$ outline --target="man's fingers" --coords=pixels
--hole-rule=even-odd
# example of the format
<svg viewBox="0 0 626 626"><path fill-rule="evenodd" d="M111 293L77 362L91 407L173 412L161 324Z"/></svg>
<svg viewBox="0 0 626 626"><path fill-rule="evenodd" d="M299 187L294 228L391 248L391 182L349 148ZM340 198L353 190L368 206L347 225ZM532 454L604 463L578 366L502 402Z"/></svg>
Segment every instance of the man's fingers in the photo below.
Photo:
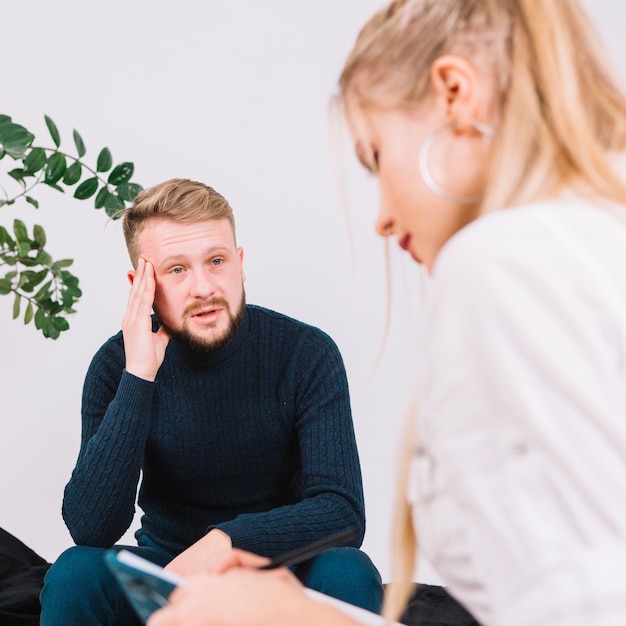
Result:
<svg viewBox="0 0 626 626"><path fill-rule="evenodd" d="M237 567L258 568L269 563L269 559L252 553L237 549L234 549L221 560L214 563L210 570L212 573L219 574L223 573L232 568Z"/></svg>

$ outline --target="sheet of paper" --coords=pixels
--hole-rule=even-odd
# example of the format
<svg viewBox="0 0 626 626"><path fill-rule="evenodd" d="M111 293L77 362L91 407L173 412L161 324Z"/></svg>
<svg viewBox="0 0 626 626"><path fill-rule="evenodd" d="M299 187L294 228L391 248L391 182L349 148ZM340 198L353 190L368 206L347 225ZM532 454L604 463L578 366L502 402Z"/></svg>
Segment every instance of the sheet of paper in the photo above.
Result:
<svg viewBox="0 0 626 626"><path fill-rule="evenodd" d="M335 607L342 612L365 626L384 626L388 623L381 616L356 606L307 588L305 591L311 598L317 601L328 604ZM392 626L405 626L395 621Z"/></svg>

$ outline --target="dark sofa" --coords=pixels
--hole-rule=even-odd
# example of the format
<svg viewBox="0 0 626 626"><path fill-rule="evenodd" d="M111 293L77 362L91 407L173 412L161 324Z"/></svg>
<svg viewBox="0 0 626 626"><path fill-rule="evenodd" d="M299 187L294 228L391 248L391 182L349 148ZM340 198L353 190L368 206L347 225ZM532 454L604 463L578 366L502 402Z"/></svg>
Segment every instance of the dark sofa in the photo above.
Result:
<svg viewBox="0 0 626 626"><path fill-rule="evenodd" d="M40 613L39 596L45 574L50 564L13 535L0 527L0 626L38 626ZM401 621L408 626L480 626L441 586L423 584L416 587Z"/></svg>
<svg viewBox="0 0 626 626"><path fill-rule="evenodd" d="M419 584L413 593L400 621L408 626L480 626L478 622L457 602L451 597L443 587L434 585Z"/></svg>

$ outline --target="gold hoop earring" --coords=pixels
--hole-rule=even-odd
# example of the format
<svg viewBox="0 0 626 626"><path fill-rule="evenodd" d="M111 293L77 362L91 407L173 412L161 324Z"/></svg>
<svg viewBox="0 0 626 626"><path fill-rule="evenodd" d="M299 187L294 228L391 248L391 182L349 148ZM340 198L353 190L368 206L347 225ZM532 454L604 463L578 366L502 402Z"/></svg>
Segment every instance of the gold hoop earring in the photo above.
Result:
<svg viewBox="0 0 626 626"><path fill-rule="evenodd" d="M422 178L428 189L436 195L446 200L460 204L472 204L479 201L483 194L461 197L448 193L439 186L434 179L429 169L428 162L428 156L433 143L437 136L443 132L454 127L454 123L448 123L436 130L426 137L420 149L419 156L419 167ZM491 137L496 133L492 128L478 121L473 121L472 126L482 134L488 137Z"/></svg>

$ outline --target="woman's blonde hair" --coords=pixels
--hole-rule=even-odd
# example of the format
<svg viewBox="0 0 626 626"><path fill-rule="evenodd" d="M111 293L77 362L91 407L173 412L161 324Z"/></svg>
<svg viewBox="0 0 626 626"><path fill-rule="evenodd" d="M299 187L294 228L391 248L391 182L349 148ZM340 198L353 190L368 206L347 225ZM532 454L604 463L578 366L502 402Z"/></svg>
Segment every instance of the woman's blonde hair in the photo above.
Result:
<svg viewBox="0 0 626 626"><path fill-rule="evenodd" d="M481 203L483 212L555 196L566 186L626 205L626 186L611 165L611 153L626 151L626 98L616 84L602 58L597 37L577 0L396 0L373 16L363 27L340 75L339 102L354 104L360 108L405 109L417 108L430 94L430 67L441 54L458 54L492 73L497 87L495 134L487 186ZM384 613L395 619L408 597L415 561L415 539L402 480L395 540L403 565L396 571Z"/></svg>
<svg viewBox="0 0 626 626"><path fill-rule="evenodd" d="M617 86L601 57L599 41L577 0L396 0L372 17L363 28L341 74L339 84L340 98L345 102L347 96L360 107L413 108L425 101L430 89L430 66L442 54L458 54L483 67L490 68L498 86L498 115L489 184L483 199L483 210L487 211L553 196L566 186L576 185L581 189L620 203L626 203L626 186L611 166L609 153L626 150L626 98Z"/></svg>

